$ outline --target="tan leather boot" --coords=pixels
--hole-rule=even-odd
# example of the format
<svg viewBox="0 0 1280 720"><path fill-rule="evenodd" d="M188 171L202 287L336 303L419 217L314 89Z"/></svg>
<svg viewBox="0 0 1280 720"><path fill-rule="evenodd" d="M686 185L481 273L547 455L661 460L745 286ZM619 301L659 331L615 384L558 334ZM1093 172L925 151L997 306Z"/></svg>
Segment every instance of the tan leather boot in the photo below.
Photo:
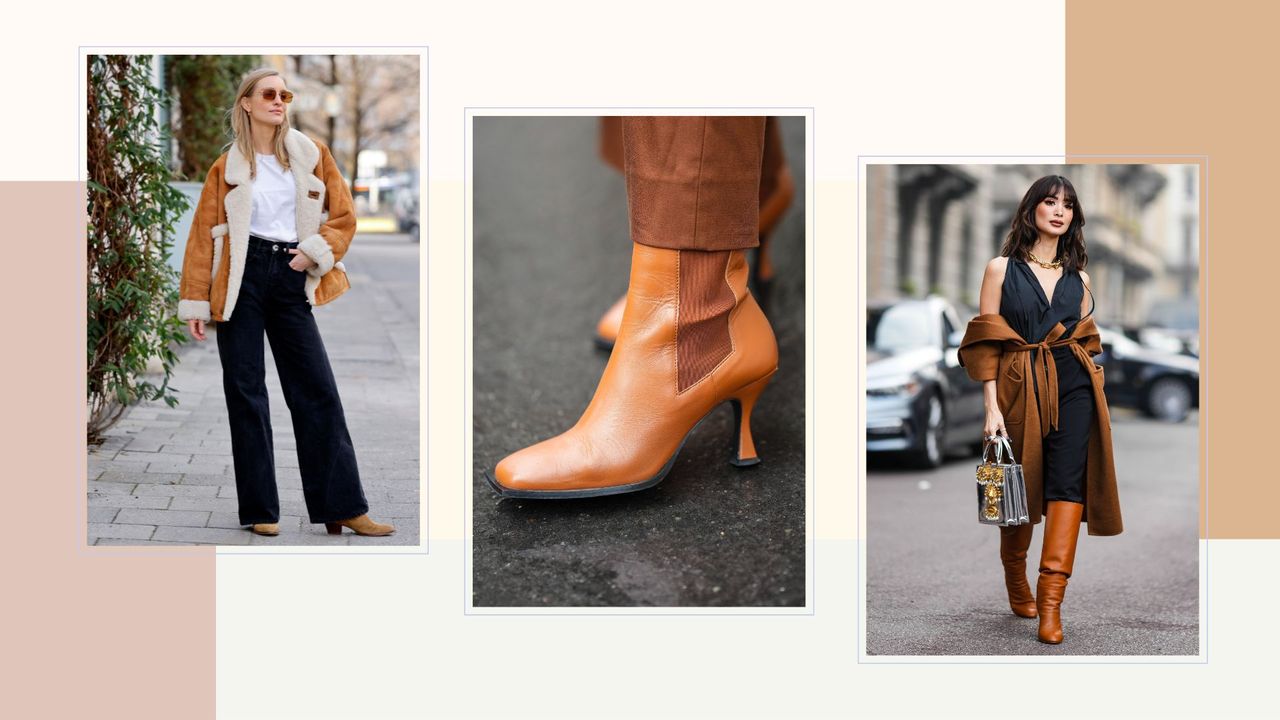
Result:
<svg viewBox="0 0 1280 720"><path fill-rule="evenodd" d="M385 536L393 534L395 530L394 526L375 522L367 514L346 520L325 523L328 534L333 535L341 535L343 527L347 527L358 535L365 536Z"/></svg>
<svg viewBox="0 0 1280 720"><path fill-rule="evenodd" d="M1017 526L1000 528L1000 557L1004 570L1007 593L1012 612L1020 617L1033 618L1037 616L1036 602L1026 576L1026 558L1033 531L1031 523Z"/></svg>
<svg viewBox="0 0 1280 720"><path fill-rule="evenodd" d="M1084 506L1078 503L1062 501L1049 501L1044 523L1044 535L1039 577L1036 592L1036 605L1039 616L1038 638L1042 642L1050 644L1062 643L1063 635L1060 616L1060 607L1073 566L1078 537Z"/></svg>
<svg viewBox="0 0 1280 720"><path fill-rule="evenodd" d="M603 350L611 351L615 345L625 309L627 296L624 294L615 301L605 312L598 321L594 341L597 346Z"/></svg>
<svg viewBox="0 0 1280 720"><path fill-rule="evenodd" d="M747 289L747 265L742 251L700 252L656 248L636 243L634 247L630 283L618 339L592 401L577 423L565 433L507 456L486 479L503 496L525 498L565 498L598 496L642 490L663 480L685 440L697 423L723 401L734 403L738 419L732 464L746 467L759 462L749 425L754 404L777 367L777 345L769 323ZM695 288L704 288L703 295L692 297Z"/></svg>
<svg viewBox="0 0 1280 720"><path fill-rule="evenodd" d="M250 531L256 534L264 536L277 536L279 533L279 527L278 523L256 523L251 526Z"/></svg>
<svg viewBox="0 0 1280 720"><path fill-rule="evenodd" d="M759 212L760 236L756 257L754 278L757 288L764 290L772 281L776 273L768 249L772 232L793 200L795 192L794 180L788 168L783 164L778 170L771 191L767 197L762 199Z"/></svg>

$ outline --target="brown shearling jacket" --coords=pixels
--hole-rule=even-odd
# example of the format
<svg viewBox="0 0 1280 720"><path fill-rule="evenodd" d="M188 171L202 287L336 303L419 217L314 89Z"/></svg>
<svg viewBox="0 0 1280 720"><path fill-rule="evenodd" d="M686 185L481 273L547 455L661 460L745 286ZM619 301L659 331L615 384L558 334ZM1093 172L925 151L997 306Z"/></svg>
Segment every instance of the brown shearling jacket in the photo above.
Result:
<svg viewBox="0 0 1280 720"><path fill-rule="evenodd" d="M1114 464L1108 406L1105 398L1103 368L1093 363L1092 357L1102 351L1099 333L1092 317L1087 317L1079 322L1072 337L1064 338L1065 327L1058 322L1041 343L1028 343L998 314L983 314L970 321L959 350L959 360L974 381L996 380L997 399L1015 455L1023 466L1032 523L1038 523L1043 513L1043 456L1042 439L1057 422L1057 373L1051 351L1053 347L1068 346L1077 360L1090 372L1095 406L1094 421L1090 431L1085 489L1085 518L1090 535L1118 535L1123 530ZM1034 348L1040 350L1033 362L1031 352ZM1038 398L1035 389L1037 380L1041 391Z"/></svg>
<svg viewBox="0 0 1280 720"><path fill-rule="evenodd" d="M223 321L230 320L237 300L246 261L252 205L252 185L248 162L234 145L210 168L197 206L185 251L179 294L178 318ZM351 194L328 148L291 128L284 141L296 187L296 224L300 250L318 264L307 270L305 293L311 305L323 305L343 293L349 286L341 261L355 233L356 219Z"/></svg>

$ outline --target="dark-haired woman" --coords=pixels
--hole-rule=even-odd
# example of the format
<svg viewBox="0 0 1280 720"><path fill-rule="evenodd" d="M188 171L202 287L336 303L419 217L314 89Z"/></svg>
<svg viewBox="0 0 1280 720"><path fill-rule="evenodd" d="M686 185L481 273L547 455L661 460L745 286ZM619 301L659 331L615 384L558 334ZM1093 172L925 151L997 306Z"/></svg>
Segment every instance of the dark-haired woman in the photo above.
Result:
<svg viewBox="0 0 1280 720"><path fill-rule="evenodd" d="M1054 175L1038 179L1022 198L999 256L988 263L980 291L979 315L969 323L959 357L972 379L983 382L986 412L985 435L1007 435L1024 470L1032 524L1046 519L1036 594L1032 596L1024 565L1033 532L1031 524L1001 528L1000 552L1011 610L1020 617L1039 617L1039 640L1055 645L1063 640L1060 607L1073 566L1080 523L1086 521L1091 535L1115 535L1122 531L1102 370L1091 358L1102 351L1098 331L1092 317L1094 309L1083 232L1085 217L1074 188L1065 177Z"/></svg>

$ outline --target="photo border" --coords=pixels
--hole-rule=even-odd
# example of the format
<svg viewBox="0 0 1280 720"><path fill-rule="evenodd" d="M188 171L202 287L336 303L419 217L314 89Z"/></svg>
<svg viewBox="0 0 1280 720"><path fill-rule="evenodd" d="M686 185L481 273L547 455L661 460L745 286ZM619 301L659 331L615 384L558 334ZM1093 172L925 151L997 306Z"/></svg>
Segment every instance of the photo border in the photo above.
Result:
<svg viewBox="0 0 1280 720"><path fill-rule="evenodd" d="M867 464L865 402L866 386L866 226L867 222L866 171L869 164L932 164L949 165L972 164L1007 165L1047 164L1060 165L1097 165L1113 159L1118 164L1140 163L1154 165L1196 165L1199 169L1200 234L1197 249L1199 257L1199 287L1204 309L1200 317L1199 335L1207 340L1209 324L1209 270L1208 266L1210 158L1208 154L1161 154L1141 153L1133 154L975 154L969 155L901 154L858 154L857 159L857 235L860 278L857 314L860 339L858 349L858 403L860 461L855 507L857 523L857 606L855 629L858 665L1017 665L1038 664L1063 665L1207 665L1209 661L1208 604L1209 549L1208 514L1210 487L1208 467L1208 403L1201 403L1198 420L1200 463L1204 470L1198 481L1204 497L1198 508L1199 590L1198 654L1161 656L1143 655L935 655L871 655L867 653L867 591L864 570L867 554L867 542L864 500L867 489ZM1208 343L1202 341L1200 358L1201 376L1200 391L1202 398L1208 399Z"/></svg>
<svg viewBox="0 0 1280 720"><path fill-rule="evenodd" d="M463 287L463 423L463 457L468 472L463 505L463 614L467 616L729 616L802 617L816 615L815 588L816 533L814 464L815 454L815 316L814 293L816 241L815 222L816 110L810 106L748 106L463 106L463 232L464 250ZM659 607L591 606L566 606L542 608L518 606L474 607L472 559L473 548L472 497L474 489L473 420L472 306L474 241L473 234L473 120L478 117L501 116L544 116L597 117L603 115L745 115L801 116L805 118L805 243L806 247L805 326L806 358L805 489L806 604L799 608L666 606Z"/></svg>
<svg viewBox="0 0 1280 720"><path fill-rule="evenodd" d="M430 431L430 335L429 331L430 283L428 264L430 253L430 45L116 45L82 44L77 47L77 153L76 182L87 183L87 57L96 54L153 55L165 54L216 55L258 54L413 55L419 56L419 129L422 150L418 161L419 179L419 355L419 541L417 545L363 547L355 546L252 546L197 544L177 547L112 545L99 546L87 544L88 508L86 499L88 494L87 445L82 477L77 485L78 535L73 541L78 554L93 556L207 556L211 551L216 556L336 555L341 556L430 556L430 474L428 456ZM87 421L87 409L82 404L73 415L84 425ZM78 328L82 338L88 329L82 324ZM76 211L83 214L83 203Z"/></svg>

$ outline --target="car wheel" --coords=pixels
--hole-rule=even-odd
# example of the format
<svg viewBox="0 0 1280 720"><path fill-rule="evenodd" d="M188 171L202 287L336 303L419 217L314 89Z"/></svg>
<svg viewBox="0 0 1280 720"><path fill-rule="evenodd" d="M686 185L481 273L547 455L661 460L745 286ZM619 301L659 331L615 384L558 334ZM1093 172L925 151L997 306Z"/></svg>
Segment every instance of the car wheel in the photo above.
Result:
<svg viewBox="0 0 1280 720"><path fill-rule="evenodd" d="M1192 400L1190 390L1186 384L1175 378L1167 377L1156 380L1148 390L1146 411L1153 417L1168 422L1182 422L1188 416Z"/></svg>
<svg viewBox="0 0 1280 720"><path fill-rule="evenodd" d="M921 449L917 456L919 465L927 469L939 468L945 458L945 416L941 399L935 394L931 394L929 400L925 423L922 433Z"/></svg>

